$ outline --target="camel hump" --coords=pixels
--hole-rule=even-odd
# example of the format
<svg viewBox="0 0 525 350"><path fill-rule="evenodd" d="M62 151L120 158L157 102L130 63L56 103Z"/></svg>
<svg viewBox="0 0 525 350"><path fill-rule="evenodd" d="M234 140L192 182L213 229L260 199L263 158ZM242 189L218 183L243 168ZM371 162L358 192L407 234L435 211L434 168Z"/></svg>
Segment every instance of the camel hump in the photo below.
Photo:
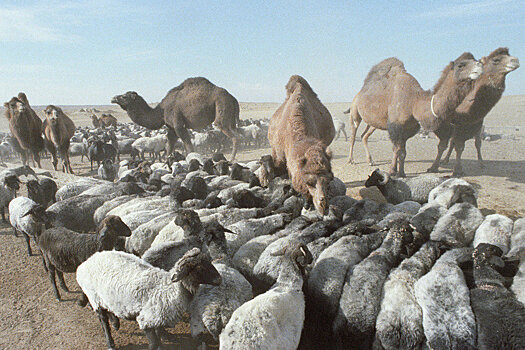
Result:
<svg viewBox="0 0 525 350"><path fill-rule="evenodd" d="M387 80L391 77L395 75L400 72L405 72L405 68L402 61L394 57L390 57L380 62L372 67L369 72L364 82L364 86L375 83L375 82Z"/></svg>
<svg viewBox="0 0 525 350"><path fill-rule="evenodd" d="M185 80L182 83L176 87L172 88L168 93L175 92L182 90L186 88L203 87L214 87L216 86L207 79L203 77L192 77Z"/></svg>
<svg viewBox="0 0 525 350"><path fill-rule="evenodd" d="M307 81L302 77L298 75L292 75L289 80L285 87L288 96L290 96L295 90L299 85L304 91L306 91L305 90L312 94L314 95L312 96L317 96Z"/></svg>

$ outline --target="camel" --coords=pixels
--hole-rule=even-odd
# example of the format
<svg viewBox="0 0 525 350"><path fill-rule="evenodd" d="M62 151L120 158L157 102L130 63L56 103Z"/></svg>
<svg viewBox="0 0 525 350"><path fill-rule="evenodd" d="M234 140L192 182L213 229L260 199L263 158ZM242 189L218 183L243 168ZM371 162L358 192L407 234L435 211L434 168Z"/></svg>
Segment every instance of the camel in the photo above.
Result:
<svg viewBox="0 0 525 350"><path fill-rule="evenodd" d="M117 120L113 115L109 114L102 114L99 120L100 120L101 126L106 127L114 126L115 128L117 125Z"/></svg>
<svg viewBox="0 0 525 350"><path fill-rule="evenodd" d="M43 130L46 149L52 154L52 162L55 170L57 170L58 159L57 158L57 150L63 163L63 171L73 174L73 172L69 157L70 138L75 134L75 125L71 119L63 112L61 108L52 105L48 105L43 111L46 118L43 123Z"/></svg>
<svg viewBox="0 0 525 350"><path fill-rule="evenodd" d="M464 53L454 61L449 63L443 71L439 80L431 91L424 91L415 78L406 71L402 62L396 58L388 58L373 67L368 74L360 91L355 97L350 108L350 122L351 126L349 163L353 162L353 146L357 129L362 119L368 126L363 136L368 161L372 163L367 143L367 139L376 129L388 130L389 136L393 144L393 157L389 172L392 175L405 176L404 163L406 156L406 140L415 135L421 126L426 130L435 131L448 114L457 107L472 87L473 80L477 79L482 72L481 65L470 53Z"/></svg>
<svg viewBox="0 0 525 350"><path fill-rule="evenodd" d="M233 147L232 152L232 161L236 157L238 138L236 130L239 120L239 102L228 91L213 84L205 78L199 77L186 79L183 83L169 91L159 104L155 108L151 108L142 97L132 90L122 95L115 96L111 101L127 111L129 117L136 123L152 130L159 129L166 123L168 130L168 155L174 151L175 143L178 136L183 142L187 153L193 152L193 147L188 129L200 130L205 128L213 123L221 131L232 140Z"/></svg>
<svg viewBox="0 0 525 350"><path fill-rule="evenodd" d="M474 137L478 160L480 167L483 168L483 161L481 153L481 136L483 121L485 117L488 113L500 99L505 88L505 79L507 74L515 70L519 67L519 62L518 58L510 56L508 48L499 48L480 60L483 66L483 73L476 81L473 88L458 107L452 112L450 117L451 123L443 123L435 132L439 139L438 150L436 158L432 166L427 170L430 172L437 172L439 167L441 157L446 148L451 138L450 148L443 162L447 163L453 148L456 150L456 163L453 170L453 175L458 176L463 175L463 171L461 163L461 155L464 149L465 141Z"/></svg>
<svg viewBox="0 0 525 350"><path fill-rule="evenodd" d="M99 118L94 114L92 114L91 117L93 126L96 128L102 127L101 126L101 122Z"/></svg>
<svg viewBox="0 0 525 350"><path fill-rule="evenodd" d="M305 197L310 204L313 200L314 206L322 215L326 215L328 210L327 192L329 183L333 178L331 167L331 152L327 151L327 147L332 141L335 135L335 129L332 118L328 110L320 101L310 86L304 78L293 74L286 86L287 97L271 118L268 131L268 137L272 150L272 157L274 164L278 169L286 166L294 189Z"/></svg>
<svg viewBox="0 0 525 350"><path fill-rule="evenodd" d="M9 126L11 133L15 140L16 150L21 154L23 165L28 165L29 154L32 154L34 162L40 167L40 153L44 147L44 142L41 135L42 123L40 119L30 106L26 95L21 91L17 97L13 97L9 102L4 103L4 107L6 108L5 115L9 122Z"/></svg>

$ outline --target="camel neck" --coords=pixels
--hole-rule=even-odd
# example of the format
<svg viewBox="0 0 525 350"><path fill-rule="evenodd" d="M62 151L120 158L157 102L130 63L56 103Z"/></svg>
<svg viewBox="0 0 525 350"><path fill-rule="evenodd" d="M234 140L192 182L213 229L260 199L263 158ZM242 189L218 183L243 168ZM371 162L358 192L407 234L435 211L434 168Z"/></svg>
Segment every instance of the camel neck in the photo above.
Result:
<svg viewBox="0 0 525 350"><path fill-rule="evenodd" d="M132 105L128 106L127 111L128 115L134 122L151 130L155 130L161 128L164 124L163 111L160 106L156 106L155 108L151 108L143 99Z"/></svg>

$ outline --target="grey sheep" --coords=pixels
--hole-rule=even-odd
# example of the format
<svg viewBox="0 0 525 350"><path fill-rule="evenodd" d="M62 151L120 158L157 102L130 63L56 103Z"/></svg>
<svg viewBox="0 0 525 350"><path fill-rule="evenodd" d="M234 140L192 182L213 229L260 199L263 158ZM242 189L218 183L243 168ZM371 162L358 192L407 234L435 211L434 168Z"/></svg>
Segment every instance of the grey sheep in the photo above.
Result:
<svg viewBox="0 0 525 350"><path fill-rule="evenodd" d="M520 218L515 221L513 225L513 229L511 237L510 249L507 255L512 257L513 256L518 255L520 250L525 249L525 218Z"/></svg>
<svg viewBox="0 0 525 350"><path fill-rule="evenodd" d="M49 275L50 280L57 300L61 300L60 294L56 286L55 275L57 275L62 289L67 292L69 291L64 280L63 273L74 273L79 265L86 260L97 251L108 250L114 249L118 236L127 237L131 235L131 231L122 221L119 217L113 216L108 216L100 224L95 234L91 233L78 233L62 227L50 228L41 233L37 238L37 242L42 254L44 266Z"/></svg>
<svg viewBox="0 0 525 350"><path fill-rule="evenodd" d="M439 241L444 243L451 247L460 247L469 246L474 238L476 230L483 221L483 216L479 209L469 203L459 203L453 205L436 223L430 235L430 240Z"/></svg>
<svg viewBox="0 0 525 350"><path fill-rule="evenodd" d="M430 271L416 282L414 290L417 301L422 310L423 316L423 326L426 339L426 345L431 349L476 349L476 321L470 305L469 291L462 271L457 264L470 257L473 248L457 248L446 252L440 257Z"/></svg>
<svg viewBox="0 0 525 350"><path fill-rule="evenodd" d="M473 247L477 247L481 243L488 243L497 246L502 250L504 255L505 255L509 252L513 227L513 221L504 215L496 214L492 214L486 216L483 222L479 226L476 231L472 244Z"/></svg>
<svg viewBox="0 0 525 350"><path fill-rule="evenodd" d="M32 237L34 241L39 234L43 231L44 223L45 225L48 221L47 215L43 206L26 197L16 197L9 204L9 215L10 223L13 228L14 235L17 236L19 232L24 236L27 246L28 255L31 256L32 252L30 244L30 237Z"/></svg>
<svg viewBox="0 0 525 350"><path fill-rule="evenodd" d="M160 335L164 327L172 326L183 319L183 314L188 311L192 298L200 284L208 284L217 285L221 283L220 275L207 258L197 249L192 249L185 254L169 272L152 266L132 254L114 251L97 252L78 267L76 277L78 283L87 297L93 309L98 315L105 334L108 349L115 349L114 341L111 335L108 321L111 314L119 318L135 318L139 326L145 333L148 339L150 349L161 350L161 344Z"/></svg>
<svg viewBox="0 0 525 350"><path fill-rule="evenodd" d="M43 177L39 180L29 180L26 185L28 192L28 197L32 199L46 208L50 205L56 202L56 193L58 189L56 182L52 179Z"/></svg>
<svg viewBox="0 0 525 350"><path fill-rule="evenodd" d="M445 181L445 178L431 175L422 175L410 178L393 178L386 172L376 168L365 182L365 187L377 186L385 198L389 203L396 204L406 201L415 201L422 204L428 201L431 190Z"/></svg>
<svg viewBox="0 0 525 350"><path fill-rule="evenodd" d="M452 178L443 182L434 188L428 195L428 202L431 203L436 202L447 208L448 208L457 203L469 203L477 207L477 193L471 184L462 179Z"/></svg>
<svg viewBox="0 0 525 350"><path fill-rule="evenodd" d="M12 199L16 197L16 192L21 187L19 186L20 182L18 178L15 174L8 174L2 178L0 185L0 208L3 222L7 222L5 215L6 208L8 210L8 206Z"/></svg>
<svg viewBox="0 0 525 350"><path fill-rule="evenodd" d="M118 164L114 164L112 160L108 158L104 159L98 169L98 176L102 179L108 181L113 182L118 172Z"/></svg>
<svg viewBox="0 0 525 350"><path fill-rule="evenodd" d="M419 210L417 214L416 214L410 219L410 223L415 227L417 231L424 235L429 236L438 221L447 211L445 207L438 203L425 203Z"/></svg>

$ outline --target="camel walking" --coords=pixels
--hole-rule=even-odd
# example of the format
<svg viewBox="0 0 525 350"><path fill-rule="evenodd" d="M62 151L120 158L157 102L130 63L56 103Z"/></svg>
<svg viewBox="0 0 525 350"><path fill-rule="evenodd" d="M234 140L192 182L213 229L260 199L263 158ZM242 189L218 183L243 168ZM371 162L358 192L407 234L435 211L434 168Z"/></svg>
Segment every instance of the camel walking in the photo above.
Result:
<svg viewBox="0 0 525 350"><path fill-rule="evenodd" d="M435 160L432 165L428 170L430 172L437 172L439 168L440 160L443 153L451 139L449 149L443 163L447 163L453 149L456 149L456 163L453 170L453 175L458 176L463 175L463 171L461 163L461 156L465 146L465 141L474 137L478 160L480 167L483 167L483 161L481 153L481 135L484 118L499 100L504 92L505 86L505 81L507 74L519 68L519 61L517 57L510 56L508 48L499 48L480 60L483 66L483 73L476 81L473 88L458 107L452 112L450 117L451 123L442 123L435 133L439 140L437 155Z"/></svg>
<svg viewBox="0 0 525 350"><path fill-rule="evenodd" d="M417 133L420 127L431 131L436 130L448 115L449 111L454 110L461 102L472 87L473 81L479 77L482 71L481 64L469 53L464 53L445 67L440 78L432 90L428 91L423 90L415 78L406 71L402 62L396 58L388 58L373 67L368 74L360 91L355 97L350 108L350 122L351 126L349 163L353 163L353 146L357 129L362 119L369 126L363 135L364 144L369 162L372 162L367 142L369 136L377 129L388 130L389 136L393 144L393 157L389 171L391 175L405 176L404 164L406 156L406 141Z"/></svg>
<svg viewBox="0 0 525 350"><path fill-rule="evenodd" d="M272 150L272 159L276 167L286 167L292 181L293 188L304 196L308 202L313 204L320 213L324 215L328 213L328 200L327 196L328 186L333 177L331 166L331 154L327 151L327 147L332 141L335 135L335 129L332 118L328 110L320 101L306 80L298 75L293 75L286 86L287 98L271 118L268 131L268 137Z"/></svg>
<svg viewBox="0 0 525 350"><path fill-rule="evenodd" d="M6 108L5 115L9 122L9 128L15 141L15 150L21 154L23 165L27 165L31 153L34 161L40 168L40 153L44 147L44 141L41 136L42 122L35 112L30 106L26 95L21 91L17 97L13 97L9 102L4 103L4 107Z"/></svg>
<svg viewBox="0 0 525 350"><path fill-rule="evenodd" d="M58 159L57 158L57 151L63 163L63 171L73 174L73 172L69 157L69 152L70 140L75 131L75 125L71 119L58 107L49 104L43 112L46 117L43 123L43 130L46 149L52 154L52 162L55 170L57 170Z"/></svg>
<svg viewBox="0 0 525 350"><path fill-rule="evenodd" d="M168 155L173 152L176 140L180 138L183 142L187 152L193 152L193 147L188 129L199 130L213 124L233 141L232 160L236 158L238 141L237 126L239 122L239 102L228 91L213 84L204 77L188 78L180 85L172 89L168 93L155 108L151 108L142 97L132 90L122 95L115 96L111 102L117 104L128 113L129 117L136 123L152 130L159 129L165 124L168 128Z"/></svg>

